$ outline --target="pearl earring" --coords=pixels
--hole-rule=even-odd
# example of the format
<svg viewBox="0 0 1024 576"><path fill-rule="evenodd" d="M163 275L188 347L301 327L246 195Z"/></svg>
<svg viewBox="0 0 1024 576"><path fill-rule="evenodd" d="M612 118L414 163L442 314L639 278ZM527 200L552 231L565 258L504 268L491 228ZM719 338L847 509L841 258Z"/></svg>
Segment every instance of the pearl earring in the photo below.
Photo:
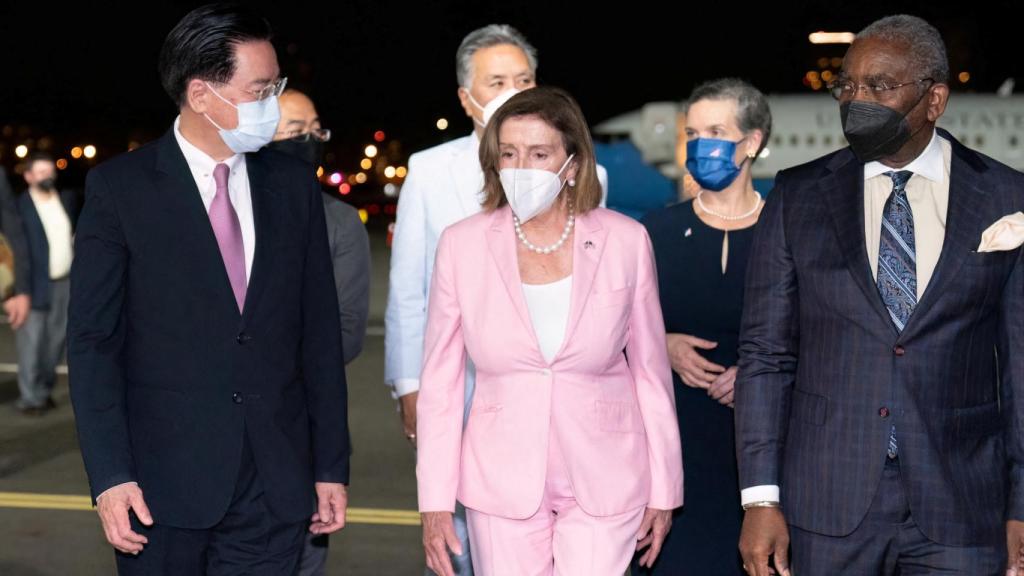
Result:
<svg viewBox="0 0 1024 576"><path fill-rule="evenodd" d="M576 183L575 179L574 178L570 178L568 181L568 185L570 188L575 187Z"/></svg>

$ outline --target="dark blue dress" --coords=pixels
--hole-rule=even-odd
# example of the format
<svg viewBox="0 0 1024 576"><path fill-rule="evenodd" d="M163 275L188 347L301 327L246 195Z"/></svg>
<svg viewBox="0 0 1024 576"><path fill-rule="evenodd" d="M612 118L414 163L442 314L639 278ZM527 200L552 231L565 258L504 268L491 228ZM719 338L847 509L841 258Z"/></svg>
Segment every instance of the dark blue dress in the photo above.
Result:
<svg viewBox="0 0 1024 576"><path fill-rule="evenodd" d="M671 530L653 570L641 570L634 566L633 573L672 576L739 576L743 574L738 546L742 517L735 453L733 410L710 398L704 390L687 387L674 372L673 379L682 443L685 482L684 507L675 513ZM736 366L745 274L753 236L753 227L728 232L728 257L726 272L722 272L722 249L725 232L708 226L695 215L691 202L684 202L650 214L643 221L652 239L658 271L660 298L667 332L688 334L719 343L716 349L701 352L708 360L726 367Z"/></svg>

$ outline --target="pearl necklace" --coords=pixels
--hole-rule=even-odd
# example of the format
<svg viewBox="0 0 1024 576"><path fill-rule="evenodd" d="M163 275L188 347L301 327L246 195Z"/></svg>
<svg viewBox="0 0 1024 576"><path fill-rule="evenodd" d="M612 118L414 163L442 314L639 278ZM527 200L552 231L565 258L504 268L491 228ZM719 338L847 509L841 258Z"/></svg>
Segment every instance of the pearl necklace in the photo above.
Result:
<svg viewBox="0 0 1024 576"><path fill-rule="evenodd" d="M555 243L549 246L543 247L537 246L530 242L523 231L519 219L513 214L514 227L519 240L525 245L527 249L539 254L549 254L558 250L567 240L574 226L574 210L570 203L569 210L569 215L564 229L559 240Z"/></svg>
<svg viewBox="0 0 1024 576"><path fill-rule="evenodd" d="M749 211L741 215L733 216L725 215L707 208L701 200L704 191L702 190L696 195L696 202L702 211L726 221L734 221L746 219L753 215L760 207L762 200L760 194L755 191L757 195L757 199L753 208Z"/></svg>

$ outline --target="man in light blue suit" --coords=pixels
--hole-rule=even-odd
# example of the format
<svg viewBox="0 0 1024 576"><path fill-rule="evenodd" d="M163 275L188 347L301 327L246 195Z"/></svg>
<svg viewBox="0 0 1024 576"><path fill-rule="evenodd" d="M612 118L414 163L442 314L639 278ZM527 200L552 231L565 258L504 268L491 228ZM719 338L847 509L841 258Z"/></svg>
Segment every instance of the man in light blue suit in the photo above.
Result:
<svg viewBox="0 0 1024 576"><path fill-rule="evenodd" d="M464 38L456 54L459 99L467 116L473 119L475 129L472 134L414 154L410 157L408 174L401 191L393 240L385 324L385 381L398 401L405 435L415 445L416 411L426 318L427 298L438 238L446 227L480 211L483 176L478 157L479 138L492 114L515 93L536 86L536 51L518 31L507 25L492 24L473 31ZM455 515L455 527L465 553L453 558L453 566L459 576L472 574L464 511L460 508ZM471 362L466 372L467 414L474 384L474 372ZM598 166L599 179L607 192L607 176L603 168Z"/></svg>

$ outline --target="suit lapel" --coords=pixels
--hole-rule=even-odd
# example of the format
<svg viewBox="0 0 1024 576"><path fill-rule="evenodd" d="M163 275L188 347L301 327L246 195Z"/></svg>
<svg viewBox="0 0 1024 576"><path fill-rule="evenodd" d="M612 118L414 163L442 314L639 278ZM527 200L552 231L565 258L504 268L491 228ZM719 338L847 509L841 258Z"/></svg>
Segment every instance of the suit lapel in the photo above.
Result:
<svg viewBox="0 0 1024 576"><path fill-rule="evenodd" d="M516 237L513 231L511 210L507 205L500 208L493 213L487 244L500 276L505 286L510 299L531 339L539 352L539 345L522 289L522 283L518 268Z"/></svg>
<svg viewBox="0 0 1024 576"><path fill-rule="evenodd" d="M255 247L253 264L248 283L242 317L248 318L251 314L263 293L271 267L271 247L275 245L277 234L274 224L272 205L276 199L276 193L272 185L270 171L257 153L245 154L246 166L250 188L255 234Z"/></svg>
<svg viewBox="0 0 1024 576"><path fill-rule="evenodd" d="M846 150L835 156L829 166L831 173L820 182L821 191L830 210L833 224L845 262L855 282L864 294L870 305L889 328L896 334L896 329L891 320L882 300L873 277L867 253L864 224L864 184L862 164L856 161L850 151Z"/></svg>
<svg viewBox="0 0 1024 576"><path fill-rule="evenodd" d="M983 215L979 207L983 205L988 193L976 185L981 164L976 162L972 152L955 141L948 133L944 136L950 141L953 148L950 167L949 201L943 246L933 275L902 334L902 340L910 337L941 296L946 286L958 273L968 254L976 248L980 238Z"/></svg>
<svg viewBox="0 0 1024 576"><path fill-rule="evenodd" d="M196 279L214 290L216 298L225 306L230 305L237 315L238 310L219 248L204 204L189 167L179 147L172 129L166 133L160 141L155 165L156 171L155 183L164 209L170 216L169 222L173 223L175 233L184 253L194 260L200 271L201 278Z"/></svg>
<svg viewBox="0 0 1024 576"><path fill-rule="evenodd" d="M573 245L573 276L569 315L562 344L553 361L557 361L564 351L581 319L593 286L606 243L607 230L603 228L595 212L591 211L577 216Z"/></svg>

